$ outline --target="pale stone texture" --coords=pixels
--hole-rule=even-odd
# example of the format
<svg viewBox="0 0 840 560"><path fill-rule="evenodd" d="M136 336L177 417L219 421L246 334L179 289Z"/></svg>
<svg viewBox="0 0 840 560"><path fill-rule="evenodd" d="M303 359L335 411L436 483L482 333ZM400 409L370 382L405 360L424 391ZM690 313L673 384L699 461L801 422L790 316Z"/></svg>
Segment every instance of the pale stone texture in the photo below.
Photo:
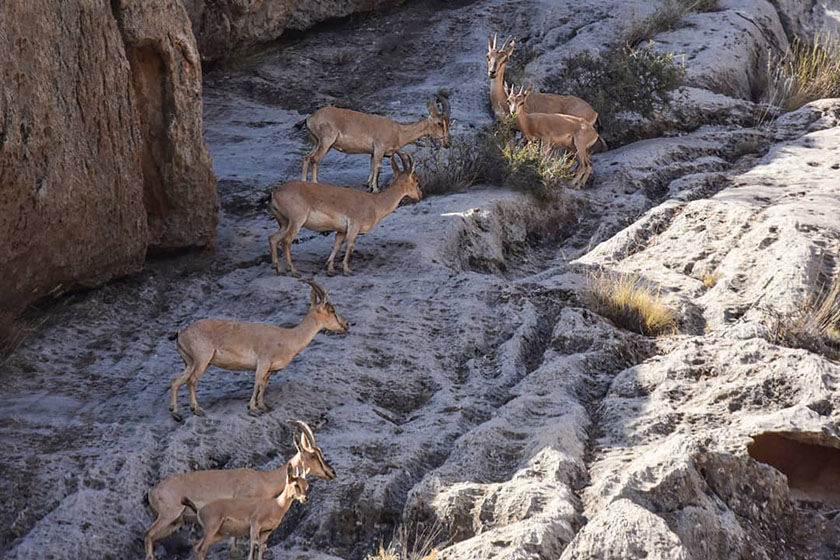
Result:
<svg viewBox="0 0 840 560"><path fill-rule="evenodd" d="M839 550L837 465L840 367L819 354L768 343L765 306L787 309L811 293L818 263L836 274L838 243L836 168L840 103L828 99L755 127L754 105L739 93L754 77L718 87L701 76L727 76L747 61L722 53L716 70L713 40L676 110L688 116L656 118L653 138L594 155L593 182L582 190L566 190L558 207L500 187L485 186L405 205L357 242L354 277L327 277L322 273L333 239L305 231L291 250L298 268L322 283L352 327L348 336L320 336L271 382L266 398L274 409L256 420L245 413L254 375L210 369L197 388L207 415L173 423L167 409L167 381L183 367L168 334L203 316L293 325L308 308L308 288L268 267L266 237L277 228L265 213L264 190L275 181L298 176L304 141L291 126L318 104L345 103L405 120L424 117L424 101L439 87L451 88L455 133L469 132L489 121L484 57L487 32L515 33L539 55L528 68L545 69L573 48L599 45L615 36L629 10L626 2L573 3L496 0L445 6L415 2L363 21L337 23L256 57L248 69L209 74L205 116L223 203L217 255L151 263L145 275L91 292L49 314L50 324L24 342L3 366L1 473L5 482L0 499L1 554L9 558L141 556L141 532L153 521L141 495L162 477L198 468L276 467L294 451L286 418L302 418L317 426L318 441L339 475L335 482L313 481L309 504L296 504L268 546L275 558L360 560L400 525L440 529L441 560L516 560L605 558L834 560ZM657 284L678 313L681 334L656 340L629 332L586 309L586 272L596 268L637 273ZM321 170L326 181L354 185L366 178L368 157L329 153ZM187 559L195 536L184 530L157 546L163 560ZM767 19L765 31L778 27L765 2L737 4L744 16ZM714 14L693 19L687 36L698 39ZM746 49L773 43L750 33ZM708 272L722 274L711 289L702 282ZM227 548L219 544L209 558L228 558Z"/></svg>

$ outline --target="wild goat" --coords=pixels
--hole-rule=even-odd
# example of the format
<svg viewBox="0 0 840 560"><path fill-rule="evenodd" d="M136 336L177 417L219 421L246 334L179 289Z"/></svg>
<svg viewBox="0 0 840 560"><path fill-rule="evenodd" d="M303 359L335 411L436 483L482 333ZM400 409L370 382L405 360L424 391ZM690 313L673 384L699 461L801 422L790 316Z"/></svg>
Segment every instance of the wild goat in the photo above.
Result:
<svg viewBox="0 0 840 560"><path fill-rule="evenodd" d="M250 414L256 415L257 411L266 409L264 395L272 372L282 369L323 329L346 334L350 328L348 322L338 314L333 305L329 302L327 293L315 281L303 280L312 288L310 310L295 328L284 328L268 324L243 323L223 320L203 319L191 324L177 334L177 349L186 365L185 371L171 379L171 399L170 410L175 421L180 421L177 399L179 389L184 383L188 386L191 410L198 415L205 415L196 398L196 387L199 380L211 364L229 370L255 370L255 386L248 408Z"/></svg>
<svg viewBox="0 0 840 560"><path fill-rule="evenodd" d="M527 113L522 109L531 93L531 89L520 88L517 94L505 84L505 91L508 95L509 108L510 114L514 117L523 136L530 141L540 141L542 145L542 154L545 155L555 146L574 151L578 162L578 169L571 184L585 185L592 170L592 165L589 159L589 149L598 141L599 136L591 124L578 117L568 115L541 113Z"/></svg>
<svg viewBox="0 0 840 560"><path fill-rule="evenodd" d="M502 118L509 115L508 95L505 90L504 72L508 61L514 49L516 40L506 39L502 47L497 49L497 37L488 37L488 51L487 55L488 71L488 76L491 80L490 97L492 109L497 118ZM584 100L574 96L542 93L533 93L528 97L524 107L524 113L553 113L571 115L581 118L594 127L598 117L597 112Z"/></svg>
<svg viewBox="0 0 840 560"><path fill-rule="evenodd" d="M320 232L336 231L336 238L327 263L330 276L334 273L334 260L342 244L346 242L346 249L343 264L343 273L350 276L349 262L354 248L356 237L371 230L378 222L394 211L403 198L407 196L416 202L422 197L412 157L398 152L390 157L394 176L391 185L382 193L368 193L349 188L298 181L289 182L274 189L271 196L271 209L279 225L278 231L268 237L271 255L277 274L283 274L277 251L278 244L282 244L286 261L293 275L299 275L291 260L290 248L301 227ZM396 165L396 155L402 160L403 170Z"/></svg>
<svg viewBox="0 0 840 560"><path fill-rule="evenodd" d="M430 116L426 119L412 123L398 123L388 118L335 107L321 108L305 119L299 122L296 126L305 125L309 136L315 144L311 152L303 158L302 181L307 181L309 165L312 164L312 182L318 183L318 164L331 148L350 154L371 154L371 170L366 184L374 192L379 192L378 181L383 157L389 157L408 144L427 136L441 140L444 146L448 147L450 139L450 104L446 98L439 95L436 98L441 110L432 100L427 103Z"/></svg>
<svg viewBox="0 0 840 560"><path fill-rule="evenodd" d="M183 504L183 499L188 499L198 507L217 500L242 497L261 498L273 498L285 489L287 469L292 468L326 480L334 480L336 476L335 470L328 464L316 442L312 429L304 422L298 420L289 422L301 430L301 436L294 434L293 438L296 454L276 470L260 471L244 468L225 470L206 470L173 475L163 480L148 492L149 505L157 517L155 521L146 531L144 541L147 560L155 560L154 547L155 542L166 537L190 520Z"/></svg>
<svg viewBox="0 0 840 560"><path fill-rule="evenodd" d="M284 488L281 494L275 498L230 498L213 501L202 507L195 503L187 497L183 498L182 503L196 512L198 521L204 532L202 538L195 547L195 560L204 560L208 549L214 544L228 537L236 538L250 536L248 560L253 560L254 550L258 549L257 559L262 560L267 539L278 526L295 500L305 504L308 500L308 486L304 472L289 465L286 471L286 479Z"/></svg>

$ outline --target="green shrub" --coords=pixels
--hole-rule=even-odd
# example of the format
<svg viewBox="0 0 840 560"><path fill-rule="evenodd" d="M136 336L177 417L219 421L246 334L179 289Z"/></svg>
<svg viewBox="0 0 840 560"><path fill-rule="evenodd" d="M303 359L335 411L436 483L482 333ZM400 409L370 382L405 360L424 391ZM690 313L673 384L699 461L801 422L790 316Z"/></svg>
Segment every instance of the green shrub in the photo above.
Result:
<svg viewBox="0 0 840 560"><path fill-rule="evenodd" d="M417 157L421 189L426 196L461 190L479 182L509 186L543 199L550 198L561 191L563 183L573 176L572 167L575 161L572 157L556 150L541 156L538 144L515 139L516 128L512 119L504 119L492 123L475 134L453 137L449 149L437 147L421 150Z"/></svg>
<svg viewBox="0 0 840 560"><path fill-rule="evenodd" d="M565 59L562 72L546 81L546 90L574 95L588 101L599 114L600 125L608 142L620 142L628 113L634 113L646 118L652 117L656 111L670 107L672 100L672 92L684 83L685 67L678 63L674 54L655 52L651 42L646 48L614 47L599 58L587 51Z"/></svg>

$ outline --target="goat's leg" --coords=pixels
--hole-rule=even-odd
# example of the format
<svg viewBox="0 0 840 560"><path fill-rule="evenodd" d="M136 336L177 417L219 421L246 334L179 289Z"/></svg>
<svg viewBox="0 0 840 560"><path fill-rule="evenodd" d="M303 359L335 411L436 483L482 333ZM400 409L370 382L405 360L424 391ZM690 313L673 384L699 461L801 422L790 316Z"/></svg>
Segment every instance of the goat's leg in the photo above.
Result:
<svg viewBox="0 0 840 560"><path fill-rule="evenodd" d="M260 363L258 362L255 373L255 377L254 388L251 399L248 405L249 415L258 415L258 399L261 388L269 369L269 363Z"/></svg>
<svg viewBox="0 0 840 560"><path fill-rule="evenodd" d="M257 396L257 406L259 409L264 411L269 410L265 402L265 394L270 381L271 370L267 370L262 377L259 390Z"/></svg>
<svg viewBox="0 0 840 560"><path fill-rule="evenodd" d="M360 230L359 226L352 223L346 237L346 243L345 254L343 262L343 274L346 276L353 274L349 266L349 262L353 252L356 238Z"/></svg>
<svg viewBox="0 0 840 560"><path fill-rule="evenodd" d="M260 536L259 527L255 526L252 521L250 529L250 534L249 553L248 560L253 560L254 549L256 548L259 549L260 541Z"/></svg>
<svg viewBox="0 0 840 560"><path fill-rule="evenodd" d="M169 408L173 417L177 421L181 421L182 418L179 412L177 398L180 387L186 383L194 371L194 362L191 356L188 355L179 348L179 350L185 362L186 366L182 373L173 377L170 382L171 399Z"/></svg>
<svg viewBox="0 0 840 560"><path fill-rule="evenodd" d="M267 540L271 533L267 532L265 534L260 536L259 548L258 552L258 556L257 560L263 560L264 553L266 546Z"/></svg>
<svg viewBox="0 0 840 560"><path fill-rule="evenodd" d="M184 510L183 506L168 508L161 506L155 521L145 532L144 537L144 543L147 560L155 560L154 547L155 542L167 537L181 526L181 516Z"/></svg>
<svg viewBox="0 0 840 560"><path fill-rule="evenodd" d="M283 272L283 268L279 261L277 247L283 235L283 231L279 230L269 236L269 245L272 262L276 272L280 276Z"/></svg>
<svg viewBox="0 0 840 560"><path fill-rule="evenodd" d="M336 235L331 253L327 262L327 272L331 277L334 273L334 261L337 254L346 237L346 235L342 232L336 232Z"/></svg>
<svg viewBox="0 0 840 560"><path fill-rule="evenodd" d="M373 193L379 193L378 180L381 168L382 158L384 157L384 153L375 149L371 157L371 166L370 173L367 184Z"/></svg>
<svg viewBox="0 0 840 560"><path fill-rule="evenodd" d="M204 534L201 540L195 545L195 556L196 560L205 560L206 554L210 547L224 539L225 537L218 534L223 522L220 522L204 528Z"/></svg>
<svg viewBox="0 0 840 560"><path fill-rule="evenodd" d="M296 237L305 222L305 218L298 223L295 223L290 220L288 227L281 239L281 243L283 246L285 258L290 269L290 273L295 277L299 277L301 275L292 263L290 249L293 241Z"/></svg>
<svg viewBox="0 0 840 560"><path fill-rule="evenodd" d="M311 154L310 159L312 166L312 182L317 183L318 181L318 170L320 162L327 153L329 152L337 138L337 134L333 133L321 136L317 145Z"/></svg>
<svg viewBox="0 0 840 560"><path fill-rule="evenodd" d="M204 359L196 362L192 375L188 378L187 383L190 401L190 406L193 413L199 416L204 416L205 412L199 405L196 396L196 387L199 380L209 367L212 357L208 357Z"/></svg>

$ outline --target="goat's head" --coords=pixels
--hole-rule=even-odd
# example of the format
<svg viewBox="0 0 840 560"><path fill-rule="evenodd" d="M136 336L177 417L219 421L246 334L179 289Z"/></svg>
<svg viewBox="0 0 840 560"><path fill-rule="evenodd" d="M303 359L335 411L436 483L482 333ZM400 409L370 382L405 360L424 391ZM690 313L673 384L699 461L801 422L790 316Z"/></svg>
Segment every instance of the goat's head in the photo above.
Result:
<svg viewBox="0 0 840 560"><path fill-rule="evenodd" d="M348 321L338 314L333 304L328 301L328 295L326 291L315 282L310 280L301 280L305 283L311 286L312 290L310 298L311 304L310 311L314 312L319 324L330 331L342 333L346 333L350 330Z"/></svg>
<svg viewBox="0 0 840 560"><path fill-rule="evenodd" d="M306 480L304 472L301 472L291 465L287 465L286 482L284 492L285 496L290 499L297 500L302 503L308 502L308 483Z"/></svg>
<svg viewBox="0 0 840 560"><path fill-rule="evenodd" d="M515 117L522 111L528 96L532 91L532 87L529 83L528 87L523 86L519 87L519 92L515 91L515 87L509 87L507 83L504 86L509 106L510 114L511 116Z"/></svg>
<svg viewBox="0 0 840 560"><path fill-rule="evenodd" d="M300 437L296 434L293 437L294 444L301 459L300 463L303 467L305 473L311 474L316 477L328 480L334 480L336 476L335 470L328 464L324 457L321 449L317 446L314 434L310 427L305 422L298 420L289 421L289 423L299 428L302 433Z"/></svg>
<svg viewBox="0 0 840 560"><path fill-rule="evenodd" d="M495 34L491 37L488 37L488 52L486 56L488 67L488 77L495 80L496 74L500 72L510 57L514 49L515 43L515 39L511 40L510 38L506 39L502 47L497 49L497 38Z"/></svg>
<svg viewBox="0 0 840 560"><path fill-rule="evenodd" d="M450 141L450 104L446 97L436 94L436 101L428 101L427 104L430 116L429 118L433 124L433 130L431 137L441 141L444 147L449 147Z"/></svg>
<svg viewBox="0 0 840 560"><path fill-rule="evenodd" d="M419 186L419 179L415 171L415 163L411 155L397 151L391 158L391 165L394 175L394 180L389 188L399 188L410 198L415 201L419 201L422 197L422 193ZM401 171L396 162L397 155L402 163L403 168Z"/></svg>

